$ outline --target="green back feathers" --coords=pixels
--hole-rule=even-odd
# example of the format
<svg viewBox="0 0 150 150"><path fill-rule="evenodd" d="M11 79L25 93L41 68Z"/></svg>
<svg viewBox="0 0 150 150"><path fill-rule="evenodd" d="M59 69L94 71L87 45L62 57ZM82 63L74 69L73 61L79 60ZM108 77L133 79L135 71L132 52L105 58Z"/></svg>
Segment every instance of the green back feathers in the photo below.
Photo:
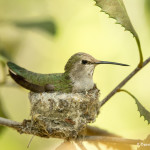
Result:
<svg viewBox="0 0 150 150"><path fill-rule="evenodd" d="M35 73L27 70L11 62L8 62L7 64L9 68L12 73L21 77L26 81L32 84L40 85L41 86L45 86L46 84L50 84L54 86L55 87L55 91L57 91L70 92L72 88L70 79L69 78L67 75L67 74L58 73L56 74L45 74Z"/></svg>

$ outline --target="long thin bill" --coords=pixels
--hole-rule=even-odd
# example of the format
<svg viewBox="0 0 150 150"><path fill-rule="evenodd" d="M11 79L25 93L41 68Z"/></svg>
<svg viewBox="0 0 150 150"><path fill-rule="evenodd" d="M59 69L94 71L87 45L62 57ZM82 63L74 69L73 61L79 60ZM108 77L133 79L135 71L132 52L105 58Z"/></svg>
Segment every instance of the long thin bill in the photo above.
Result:
<svg viewBox="0 0 150 150"><path fill-rule="evenodd" d="M104 61L100 61L95 64L108 64L119 65L124 66L128 66L130 65L120 63L114 62Z"/></svg>

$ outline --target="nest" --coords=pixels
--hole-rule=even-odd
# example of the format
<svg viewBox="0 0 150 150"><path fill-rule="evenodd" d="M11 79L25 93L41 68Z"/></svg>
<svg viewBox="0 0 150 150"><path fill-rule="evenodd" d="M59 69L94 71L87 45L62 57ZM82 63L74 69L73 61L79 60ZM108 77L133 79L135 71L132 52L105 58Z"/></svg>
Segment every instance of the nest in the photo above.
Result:
<svg viewBox="0 0 150 150"><path fill-rule="evenodd" d="M77 138L80 133L84 130L88 123L94 122L96 118L99 113L99 89L95 88L85 93L62 93L58 92L50 93L43 92L45 93L35 93L31 92L29 93L29 97L31 105L31 121L34 127L35 126L40 130L44 130L46 134L50 137L62 138L66 139Z"/></svg>

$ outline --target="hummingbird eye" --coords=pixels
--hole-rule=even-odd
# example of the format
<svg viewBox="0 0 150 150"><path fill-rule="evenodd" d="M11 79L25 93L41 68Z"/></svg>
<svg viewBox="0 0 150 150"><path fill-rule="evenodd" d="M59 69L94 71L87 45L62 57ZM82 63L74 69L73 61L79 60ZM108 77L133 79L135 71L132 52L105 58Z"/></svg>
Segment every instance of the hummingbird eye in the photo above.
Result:
<svg viewBox="0 0 150 150"><path fill-rule="evenodd" d="M82 64L87 64L89 62L86 60L82 60Z"/></svg>

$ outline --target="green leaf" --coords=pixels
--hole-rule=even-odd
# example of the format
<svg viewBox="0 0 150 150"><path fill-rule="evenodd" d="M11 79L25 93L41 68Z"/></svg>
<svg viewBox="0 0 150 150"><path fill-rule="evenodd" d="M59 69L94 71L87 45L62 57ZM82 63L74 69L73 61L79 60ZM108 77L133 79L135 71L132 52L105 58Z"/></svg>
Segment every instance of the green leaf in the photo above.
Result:
<svg viewBox="0 0 150 150"><path fill-rule="evenodd" d="M147 119L149 125L150 123L150 112L137 100L133 95L133 99L134 98L138 108L139 113L140 111L140 116L143 116L146 121Z"/></svg>
<svg viewBox="0 0 150 150"><path fill-rule="evenodd" d="M140 60L139 67L141 67L143 63L143 56L141 48L140 41L138 37L138 35L135 30L130 20L125 7L123 1L124 0L93 0L95 1L97 6L101 8L101 12L102 11L109 15L110 18L114 18L116 21L116 23L122 25L125 29L126 30L130 31L135 38L137 43L139 52Z"/></svg>
<svg viewBox="0 0 150 150"><path fill-rule="evenodd" d="M116 19L116 23L119 24L121 24L125 29L126 30L130 31L133 35L135 37L137 37L137 34L135 30L132 25L127 13L126 9L122 0L95 0L97 6L99 6L102 10L104 12L110 16L112 18Z"/></svg>
<svg viewBox="0 0 150 150"><path fill-rule="evenodd" d="M123 89L119 90L125 92L128 94L135 100L135 101L137 105L139 113L140 111L140 116L143 116L145 121L146 120L147 120L149 125L150 123L150 112L139 102L137 98L128 91Z"/></svg>
<svg viewBox="0 0 150 150"><path fill-rule="evenodd" d="M14 22L15 25L21 28L25 28L30 29L35 28L46 31L47 32L50 34L55 35L56 33L56 25L53 21L49 20L45 21L34 21L30 22L32 21L22 22Z"/></svg>

